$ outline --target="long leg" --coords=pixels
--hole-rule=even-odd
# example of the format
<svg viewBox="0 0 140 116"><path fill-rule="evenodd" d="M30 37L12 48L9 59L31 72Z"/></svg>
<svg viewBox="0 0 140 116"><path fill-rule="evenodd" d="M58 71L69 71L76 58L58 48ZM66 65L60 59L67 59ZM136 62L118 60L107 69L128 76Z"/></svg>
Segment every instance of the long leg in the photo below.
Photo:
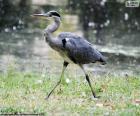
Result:
<svg viewBox="0 0 140 116"><path fill-rule="evenodd" d="M47 99L48 99L55 89L60 83L62 79L63 75L64 77L64 72L69 63L65 61L64 60L62 72L60 78L60 79L54 87L50 92L46 98Z"/></svg>
<svg viewBox="0 0 140 116"><path fill-rule="evenodd" d="M88 75L84 69L84 68L81 64L80 66L85 74L85 76L90 88L93 96L94 98L98 98L96 95L96 94L93 89Z"/></svg>

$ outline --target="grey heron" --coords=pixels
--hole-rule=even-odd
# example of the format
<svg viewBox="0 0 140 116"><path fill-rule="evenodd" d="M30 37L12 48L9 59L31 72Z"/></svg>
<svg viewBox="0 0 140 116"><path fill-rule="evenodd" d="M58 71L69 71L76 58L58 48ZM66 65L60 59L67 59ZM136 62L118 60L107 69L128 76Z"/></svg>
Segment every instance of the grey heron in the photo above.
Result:
<svg viewBox="0 0 140 116"><path fill-rule="evenodd" d="M56 37L53 36L53 32L55 32L59 27L61 22L61 18L60 14L56 11L49 11L49 12L42 14L33 14L34 17L42 17L47 19L48 18L53 19L53 23L46 27L44 31L45 41L49 44L51 48L57 51L60 55L64 59L62 72L60 78L60 79L54 87L50 92L47 97L48 99L51 94L52 94L55 89L60 83L64 74L65 70L69 63L74 63L80 66L84 73L87 81L91 90L93 97L97 97L93 89L88 75L84 68L84 64L100 62L103 64L107 63L106 62L104 56L97 50L93 47L93 45L84 38L77 35L73 33L69 32L63 32L61 33Z"/></svg>

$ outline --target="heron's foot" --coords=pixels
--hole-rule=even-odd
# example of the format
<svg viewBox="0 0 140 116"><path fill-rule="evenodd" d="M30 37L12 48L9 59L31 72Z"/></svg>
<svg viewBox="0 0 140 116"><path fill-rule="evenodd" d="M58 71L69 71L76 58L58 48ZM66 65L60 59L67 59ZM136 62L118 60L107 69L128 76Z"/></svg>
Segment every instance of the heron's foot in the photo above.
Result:
<svg viewBox="0 0 140 116"><path fill-rule="evenodd" d="M101 96L92 96L97 99L101 98Z"/></svg>
<svg viewBox="0 0 140 116"><path fill-rule="evenodd" d="M44 98L46 100L48 100L50 96L49 95Z"/></svg>
<svg viewBox="0 0 140 116"><path fill-rule="evenodd" d="M49 97L47 96L43 99L48 100Z"/></svg>
<svg viewBox="0 0 140 116"><path fill-rule="evenodd" d="M99 100L100 96L91 96L91 99L95 101L98 100Z"/></svg>
<svg viewBox="0 0 140 116"><path fill-rule="evenodd" d="M93 95L93 97L96 99L98 99L102 96L97 96L94 92Z"/></svg>
<svg viewBox="0 0 140 116"><path fill-rule="evenodd" d="M53 91L53 90L46 96L45 100L48 100L51 95Z"/></svg>

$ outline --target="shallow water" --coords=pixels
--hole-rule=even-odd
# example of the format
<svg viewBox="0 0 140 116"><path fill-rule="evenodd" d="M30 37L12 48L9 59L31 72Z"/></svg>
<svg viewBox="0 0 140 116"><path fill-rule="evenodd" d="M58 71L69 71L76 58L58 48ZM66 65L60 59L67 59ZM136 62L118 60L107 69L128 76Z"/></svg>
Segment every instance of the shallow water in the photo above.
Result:
<svg viewBox="0 0 140 116"><path fill-rule="evenodd" d="M26 29L26 30L11 32L1 32L0 35L0 71L3 72L7 72L7 69L11 66L20 71L30 72L38 72L42 74L50 73L55 74L60 73L61 71L63 59L45 43L42 32L41 30L37 29L31 30L33 29ZM131 75L135 74L136 75L140 74L140 47L128 47L116 45L112 45L102 46L95 45L95 48L99 49L102 53L106 56L108 64L104 66L103 66L99 64L92 64L86 65L86 69L91 73L95 75L109 74L112 75ZM72 65L68 68L68 72L72 72L72 70L75 75L82 75L81 71L77 66L73 65Z"/></svg>

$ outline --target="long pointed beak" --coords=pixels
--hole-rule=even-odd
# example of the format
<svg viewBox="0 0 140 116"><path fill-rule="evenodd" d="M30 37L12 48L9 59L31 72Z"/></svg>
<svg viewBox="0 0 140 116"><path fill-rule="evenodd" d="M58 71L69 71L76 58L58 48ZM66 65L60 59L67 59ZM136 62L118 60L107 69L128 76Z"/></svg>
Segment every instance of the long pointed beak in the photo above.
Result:
<svg viewBox="0 0 140 116"><path fill-rule="evenodd" d="M31 15L32 17L45 18L49 17L48 14L35 14Z"/></svg>

